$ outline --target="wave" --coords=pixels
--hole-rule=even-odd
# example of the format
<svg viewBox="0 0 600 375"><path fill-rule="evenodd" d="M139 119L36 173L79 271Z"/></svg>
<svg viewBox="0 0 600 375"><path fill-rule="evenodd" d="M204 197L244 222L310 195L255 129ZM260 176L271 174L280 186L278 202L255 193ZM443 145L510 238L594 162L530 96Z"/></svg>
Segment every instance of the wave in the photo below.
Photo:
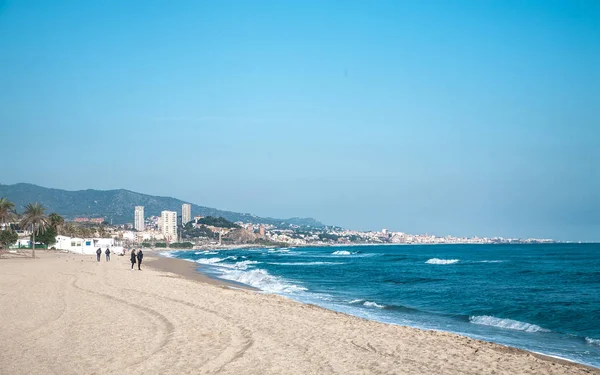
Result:
<svg viewBox="0 0 600 375"><path fill-rule="evenodd" d="M215 264L221 262L227 258L203 258L195 260L196 263L202 264L206 264L210 265L211 264Z"/></svg>
<svg viewBox="0 0 600 375"><path fill-rule="evenodd" d="M232 265L232 268L244 270L248 268L250 265L261 264L261 262L249 260L245 260L245 261L238 262Z"/></svg>
<svg viewBox="0 0 600 375"><path fill-rule="evenodd" d="M600 346L600 339L594 339L587 337L586 336L585 340L587 344Z"/></svg>
<svg viewBox="0 0 600 375"><path fill-rule="evenodd" d="M283 248L279 249L270 249L266 251L269 253L289 253L290 251L290 249L286 248Z"/></svg>
<svg viewBox="0 0 600 375"><path fill-rule="evenodd" d="M474 324L490 326L507 329L529 332L529 333L540 332L549 332L551 331L536 325L528 323L510 319L504 319L491 316L483 315L485 316L473 316L469 317L469 321Z"/></svg>
<svg viewBox="0 0 600 375"><path fill-rule="evenodd" d="M216 255L219 253L216 251L198 251L193 254L197 255Z"/></svg>
<svg viewBox="0 0 600 375"><path fill-rule="evenodd" d="M502 260L484 260L480 261L475 262L477 263L501 263L505 261Z"/></svg>
<svg viewBox="0 0 600 375"><path fill-rule="evenodd" d="M324 262L319 261L315 262L286 262L288 263L282 262L271 262L267 264L276 265L285 265L283 266L292 265L340 265L345 263L339 262Z"/></svg>
<svg viewBox="0 0 600 375"><path fill-rule="evenodd" d="M360 304L366 307L374 307L382 309L386 308L386 306L385 305L381 305L375 302L370 301L363 299L357 299L349 301L349 304Z"/></svg>
<svg viewBox="0 0 600 375"><path fill-rule="evenodd" d="M340 251L336 251L331 254L333 255L351 255L352 253L348 251L342 250L338 250Z"/></svg>
<svg viewBox="0 0 600 375"><path fill-rule="evenodd" d="M386 307L385 305L381 305L376 303L377 302L365 301L363 304L364 306L369 307L374 307L382 309Z"/></svg>
<svg viewBox="0 0 600 375"><path fill-rule="evenodd" d="M424 263L428 264L445 265L450 264L454 264L459 262L459 259L445 259L433 258L428 260Z"/></svg>
<svg viewBox="0 0 600 375"><path fill-rule="evenodd" d="M178 252L174 251L164 251L159 253L159 255L160 255L167 258L176 258Z"/></svg>
<svg viewBox="0 0 600 375"><path fill-rule="evenodd" d="M303 287L289 282L279 277L269 274L266 270L260 269L254 269L249 271L238 270L234 270L226 272L221 276L221 278L233 281L252 286L268 293L296 293L308 290Z"/></svg>

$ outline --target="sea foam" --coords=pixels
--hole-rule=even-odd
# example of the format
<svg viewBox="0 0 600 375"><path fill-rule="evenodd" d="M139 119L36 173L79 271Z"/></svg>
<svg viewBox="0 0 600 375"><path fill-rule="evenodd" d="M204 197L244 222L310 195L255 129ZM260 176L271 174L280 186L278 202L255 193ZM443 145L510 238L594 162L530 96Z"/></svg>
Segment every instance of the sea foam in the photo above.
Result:
<svg viewBox="0 0 600 375"><path fill-rule="evenodd" d="M374 307L382 309L386 307L385 305L381 305L376 303L377 302L365 301L363 304L364 306L369 307Z"/></svg>
<svg viewBox="0 0 600 375"><path fill-rule="evenodd" d="M428 260L424 263L428 264L445 265L458 263L459 261L459 259L445 259L433 258Z"/></svg>
<svg viewBox="0 0 600 375"><path fill-rule="evenodd" d="M507 329L529 332L531 333L536 332L550 332L550 331L539 326L532 324L515 320L498 318L497 317L484 315L485 316L472 316L468 319L471 323L476 324L490 326Z"/></svg>
<svg viewBox="0 0 600 375"><path fill-rule="evenodd" d="M203 258L195 260L196 263L202 264L206 264L210 265L211 264L215 264L223 261L226 258Z"/></svg>
<svg viewBox="0 0 600 375"><path fill-rule="evenodd" d="M333 255L350 255L352 254L348 251L342 250L338 251L336 251L331 254Z"/></svg>
<svg viewBox="0 0 600 375"><path fill-rule="evenodd" d="M234 270L226 272L221 276L221 278L230 280L255 287L267 293L295 293L305 291L306 288L293 284L279 277L274 276L270 274L265 270L261 269L255 269L248 271L238 270Z"/></svg>
<svg viewBox="0 0 600 375"><path fill-rule="evenodd" d="M600 346L600 339L594 339L587 337L586 336L585 340L587 344Z"/></svg>

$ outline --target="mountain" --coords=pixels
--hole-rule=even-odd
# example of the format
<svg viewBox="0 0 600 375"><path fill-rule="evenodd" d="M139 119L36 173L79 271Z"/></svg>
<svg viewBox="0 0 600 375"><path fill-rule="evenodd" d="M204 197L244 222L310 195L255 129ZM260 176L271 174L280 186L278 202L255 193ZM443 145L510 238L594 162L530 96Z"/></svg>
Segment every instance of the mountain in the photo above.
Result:
<svg viewBox="0 0 600 375"><path fill-rule="evenodd" d="M16 204L17 211L21 211L27 203L38 202L44 205L47 209L47 213L56 212L70 220L76 217L102 217L116 224L133 223L134 206L145 206L145 216L159 216L162 210L177 211L180 215L182 204L189 203L174 198L154 196L138 193L123 189L113 190L91 190L70 191L48 188L26 183L19 183L12 185L6 185L0 184L0 197L5 197ZM233 222L238 221L276 225L280 227L286 227L292 225L318 227L323 227L323 223L311 218L298 218L282 219L258 217L247 213L239 213L201 206L192 204L192 215L223 217Z"/></svg>

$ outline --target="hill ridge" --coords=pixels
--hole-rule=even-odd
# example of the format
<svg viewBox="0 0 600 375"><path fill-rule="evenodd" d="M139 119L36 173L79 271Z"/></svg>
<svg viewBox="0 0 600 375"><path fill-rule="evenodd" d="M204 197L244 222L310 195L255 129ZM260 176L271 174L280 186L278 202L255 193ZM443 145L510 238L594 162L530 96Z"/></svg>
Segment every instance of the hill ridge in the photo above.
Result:
<svg viewBox="0 0 600 375"><path fill-rule="evenodd" d="M69 220L79 217L103 217L108 221L112 220L114 224L133 223L134 206L145 206L145 216L160 215L161 210L170 210L180 213L182 203L188 203L192 204L192 215L209 216L220 216L232 221L239 221L286 226L293 225L319 227L325 226L315 219L294 217L285 219L258 216L246 213L241 213L202 206L175 198L166 196L155 196L122 188L107 190L88 189L80 190L68 190L44 187L29 183L20 182L15 184L9 185L0 184L0 197L5 197L14 203L18 211L22 210L24 206L28 203L37 201L47 207L47 212L57 212Z"/></svg>

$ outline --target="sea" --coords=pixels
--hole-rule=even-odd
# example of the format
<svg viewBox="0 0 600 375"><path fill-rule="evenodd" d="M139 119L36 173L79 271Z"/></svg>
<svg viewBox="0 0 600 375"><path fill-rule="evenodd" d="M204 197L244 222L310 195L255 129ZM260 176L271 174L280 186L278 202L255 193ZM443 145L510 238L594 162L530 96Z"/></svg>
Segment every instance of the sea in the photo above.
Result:
<svg viewBox="0 0 600 375"><path fill-rule="evenodd" d="M372 320L424 329L446 331L561 358L600 368L600 244L512 244L508 245L404 245L285 248L166 252L162 255L184 259L196 263L198 271L213 277L255 287L266 293L282 295L298 301Z"/></svg>

